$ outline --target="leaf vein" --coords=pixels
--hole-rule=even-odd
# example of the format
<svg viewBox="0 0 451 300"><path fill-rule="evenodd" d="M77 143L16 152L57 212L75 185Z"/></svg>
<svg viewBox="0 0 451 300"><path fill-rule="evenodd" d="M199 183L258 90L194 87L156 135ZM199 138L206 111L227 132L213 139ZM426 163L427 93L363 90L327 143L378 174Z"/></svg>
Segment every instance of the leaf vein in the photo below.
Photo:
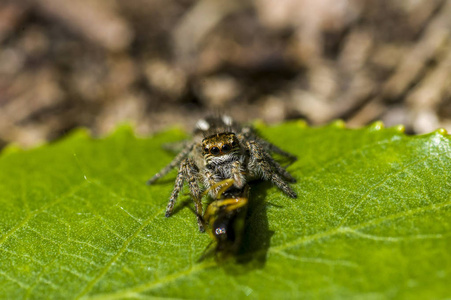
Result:
<svg viewBox="0 0 451 300"><path fill-rule="evenodd" d="M451 201L440 204L435 204L415 209L412 209L395 214L389 215L353 226L348 227L355 230L388 221L424 212L438 210L446 207L451 206ZM304 244L319 240L340 233L341 228L337 227L332 229L314 234L302 237L292 242L283 244L278 246L269 248L269 252L275 251L279 251L285 249L292 248Z"/></svg>
<svg viewBox="0 0 451 300"><path fill-rule="evenodd" d="M43 212L47 209L55 205L61 201L65 198L70 196L74 194L85 185L86 185L86 182L81 182L83 183L79 184L73 188L67 193L62 195L49 204L45 205L29 214L23 219L2 236L0 238L0 246L2 246L7 239L11 236L17 231L23 227L33 218Z"/></svg>
<svg viewBox="0 0 451 300"><path fill-rule="evenodd" d="M368 191L362 196L361 200L356 203L348 212L343 218L337 227L340 227L344 224L351 214L353 214L359 206L360 206L367 200L370 193L374 191L377 188L381 186L390 179L403 172L409 168L411 166L422 162L428 159L428 157L426 156L404 166L401 169L389 174L384 178L368 189Z"/></svg>
<svg viewBox="0 0 451 300"><path fill-rule="evenodd" d="M142 223L142 225L125 240L122 246L119 250L110 260L105 266L105 267L101 269L97 276L94 277L86 286L76 298L77 300L87 294L100 279L107 273L110 268L114 263L126 250L128 246L139 233L157 216L162 212L158 211L157 213L149 217L146 221Z"/></svg>

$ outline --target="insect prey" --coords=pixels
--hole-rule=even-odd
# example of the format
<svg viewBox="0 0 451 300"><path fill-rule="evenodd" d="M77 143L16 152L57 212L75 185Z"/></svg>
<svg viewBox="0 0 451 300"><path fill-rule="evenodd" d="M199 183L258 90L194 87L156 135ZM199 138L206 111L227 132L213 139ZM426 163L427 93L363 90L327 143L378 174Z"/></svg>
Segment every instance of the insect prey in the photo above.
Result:
<svg viewBox="0 0 451 300"><path fill-rule="evenodd" d="M207 230L214 243L216 256L220 261L232 255L236 254L240 247L243 236L245 224L245 218L248 206L249 186L247 183L242 189L231 188L234 184L234 179L227 179L213 186L215 188L219 187L218 198L209 204L204 214L203 218L207 226Z"/></svg>

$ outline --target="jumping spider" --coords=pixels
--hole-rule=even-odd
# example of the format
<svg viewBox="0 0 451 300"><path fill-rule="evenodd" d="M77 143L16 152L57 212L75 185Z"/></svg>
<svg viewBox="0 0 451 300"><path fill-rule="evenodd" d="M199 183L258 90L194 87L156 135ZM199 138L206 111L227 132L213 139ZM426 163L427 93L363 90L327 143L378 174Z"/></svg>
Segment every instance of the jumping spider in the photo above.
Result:
<svg viewBox="0 0 451 300"><path fill-rule="evenodd" d="M297 160L296 156L286 152L271 143L256 136L252 127L242 127L236 124L229 116L223 115L198 120L193 136L193 140L185 143L183 150L176 156L172 162L148 180L149 186L165 175L179 164L179 168L174 187L166 209L166 218L171 215L177 198L186 180L194 203L200 232L204 230L202 215L202 205L201 200L203 191L207 191L214 200L218 197L218 188L209 188L226 179L233 179L234 183L232 188L241 189L251 180L260 179L270 181L290 197L294 198L298 196L286 182L295 182L294 178L278 163L271 157L270 152L277 153L288 158L292 161Z"/></svg>

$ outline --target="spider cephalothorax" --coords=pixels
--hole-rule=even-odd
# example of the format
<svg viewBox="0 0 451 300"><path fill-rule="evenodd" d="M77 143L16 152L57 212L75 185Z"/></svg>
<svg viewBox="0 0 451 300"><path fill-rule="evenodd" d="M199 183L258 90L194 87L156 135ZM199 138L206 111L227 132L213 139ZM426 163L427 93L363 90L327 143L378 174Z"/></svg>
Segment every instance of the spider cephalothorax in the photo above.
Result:
<svg viewBox="0 0 451 300"><path fill-rule="evenodd" d="M221 157L225 155L236 154L238 153L240 149L238 140L235 134L230 132L220 133L204 138L202 142L203 154L207 164L215 157Z"/></svg>
<svg viewBox="0 0 451 300"><path fill-rule="evenodd" d="M235 186L240 188L246 183L245 172L243 166L246 159L245 152L238 139L235 133L225 132L227 133L218 133L204 138L202 142L204 163L205 169L203 178L204 184L207 188L220 181L231 178L235 180ZM216 196L216 189L210 190L210 194L214 199Z"/></svg>
<svg viewBox="0 0 451 300"><path fill-rule="evenodd" d="M199 120L193 135L193 140L185 143L183 150L176 156L172 162L149 180L147 184L152 184L159 178L167 174L173 168L179 164L179 170L173 191L169 200L166 212L168 218L171 214L177 197L182 188L185 181L187 182L194 202L200 231L203 231L202 210L201 196L206 189L212 198L216 199L218 195L218 190L211 187L226 179L233 179L233 188L242 189L247 182L256 179L269 180L289 196L295 198L296 194L287 183L296 181L281 165L274 160L270 154L272 152L285 156L294 161L297 157L282 150L276 146L256 136L251 127L241 127L228 116L223 115Z"/></svg>

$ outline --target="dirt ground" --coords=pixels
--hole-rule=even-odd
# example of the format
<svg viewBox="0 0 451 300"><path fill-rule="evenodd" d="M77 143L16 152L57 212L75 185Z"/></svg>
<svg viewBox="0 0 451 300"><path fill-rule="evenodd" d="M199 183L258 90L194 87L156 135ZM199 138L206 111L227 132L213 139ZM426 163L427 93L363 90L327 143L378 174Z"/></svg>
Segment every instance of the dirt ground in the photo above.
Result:
<svg viewBox="0 0 451 300"><path fill-rule="evenodd" d="M425 133L441 127L451 130L451 1L443 0L147 0L1 0L0 5L0 147L12 142L28 146L59 138L71 129L81 126L89 127L96 136L108 133L119 123L130 121L134 123L139 134L148 134L175 125L191 128L196 120L210 112L224 111L241 121L261 119L269 123L298 118L306 119L310 125L325 124L337 118L344 119L350 127L362 126L376 120L383 120L387 125L404 124L408 133Z"/></svg>

